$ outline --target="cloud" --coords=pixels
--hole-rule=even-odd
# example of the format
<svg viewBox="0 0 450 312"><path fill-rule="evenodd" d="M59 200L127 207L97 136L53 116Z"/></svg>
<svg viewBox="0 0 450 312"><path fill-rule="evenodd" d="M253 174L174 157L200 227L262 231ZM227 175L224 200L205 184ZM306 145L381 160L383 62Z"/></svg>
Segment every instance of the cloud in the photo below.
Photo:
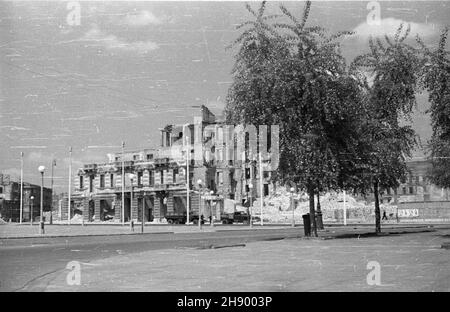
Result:
<svg viewBox="0 0 450 312"><path fill-rule="evenodd" d="M151 12L145 10L137 13L129 14L126 15L122 22L127 25L135 27L138 27L150 25L158 25L162 24L162 20L157 17Z"/></svg>
<svg viewBox="0 0 450 312"><path fill-rule="evenodd" d="M9 169L1 170L0 173L1 173L5 175L9 175L14 181L18 181L21 174L21 170L18 168L7 168Z"/></svg>
<svg viewBox="0 0 450 312"><path fill-rule="evenodd" d="M41 152L37 152L33 151L34 152L29 153L27 157L27 160L30 162L41 163L47 167L51 162L52 157Z"/></svg>
<svg viewBox="0 0 450 312"><path fill-rule="evenodd" d="M370 25L367 23L362 23L357 26L353 31L355 32L355 36L362 38L369 38L370 36L377 37L382 37L386 34L389 36L393 36L397 30L400 24L404 24L402 32L403 33L406 31L408 24L411 26L411 30L410 35L413 39L417 34L422 37L427 37L435 35L439 33L439 29L435 28L431 25L421 23L409 22L404 21L399 19L391 18L387 18L382 20L381 18L380 25Z"/></svg>
<svg viewBox="0 0 450 312"><path fill-rule="evenodd" d="M131 52L144 53L158 49L159 47L156 43L149 41L140 41L128 42L121 39L114 35L108 35L103 33L98 27L99 26L94 25L79 41L90 42L94 42L99 44L103 46L108 50L118 50Z"/></svg>

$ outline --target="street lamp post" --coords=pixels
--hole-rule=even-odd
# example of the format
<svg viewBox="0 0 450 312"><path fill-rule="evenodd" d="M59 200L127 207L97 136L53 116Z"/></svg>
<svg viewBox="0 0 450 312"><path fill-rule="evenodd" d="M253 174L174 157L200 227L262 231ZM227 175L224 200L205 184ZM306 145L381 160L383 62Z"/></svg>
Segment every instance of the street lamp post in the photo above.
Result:
<svg viewBox="0 0 450 312"><path fill-rule="evenodd" d="M20 187L20 212L19 223L22 223L23 215L23 158L24 154L25 153L21 152L21 170Z"/></svg>
<svg viewBox="0 0 450 312"><path fill-rule="evenodd" d="M212 197L214 193L215 192L211 190L210 193L211 197L210 202L210 226L213 227L214 227L213 212L212 205L212 201L213 203Z"/></svg>
<svg viewBox="0 0 450 312"><path fill-rule="evenodd" d="M44 234L44 230L43 211L43 192L44 178L45 166L39 166L39 168L38 169L41 174L41 185L40 204L40 234Z"/></svg>
<svg viewBox="0 0 450 312"><path fill-rule="evenodd" d="M68 191L68 211L67 215L68 219L68 223L70 226L71 218L71 192L72 174L72 148L70 145L69 150L69 172Z"/></svg>
<svg viewBox="0 0 450 312"><path fill-rule="evenodd" d="M30 218L30 222L32 226L33 224L33 212L34 200L34 196L32 196L30 197L31 203Z"/></svg>
<svg viewBox="0 0 450 312"><path fill-rule="evenodd" d="M295 188L293 187L290 188L291 197L290 199L292 211L292 227L295 227L295 215L294 213L295 209L293 201L293 194L295 190Z"/></svg>
<svg viewBox="0 0 450 312"><path fill-rule="evenodd" d="M131 185L130 200L130 230L132 231L134 230L134 226L132 217L132 213L133 195L133 181L135 177L135 175L131 173L132 174L129 174L130 181Z"/></svg>
<svg viewBox="0 0 450 312"><path fill-rule="evenodd" d="M56 165L56 160L54 159L52 160L51 173L51 203L50 220L50 224L52 224L53 220L53 196L54 178L54 168Z"/></svg>
<svg viewBox="0 0 450 312"><path fill-rule="evenodd" d="M198 184L199 194L199 199L198 216L198 225L200 230L202 229L201 216L201 198L202 184L202 180L200 179L198 179L197 184Z"/></svg>
<svg viewBox="0 0 450 312"><path fill-rule="evenodd" d="M251 182L249 185L250 194L249 203L249 227L251 228L253 227L252 216L252 195L253 185Z"/></svg>

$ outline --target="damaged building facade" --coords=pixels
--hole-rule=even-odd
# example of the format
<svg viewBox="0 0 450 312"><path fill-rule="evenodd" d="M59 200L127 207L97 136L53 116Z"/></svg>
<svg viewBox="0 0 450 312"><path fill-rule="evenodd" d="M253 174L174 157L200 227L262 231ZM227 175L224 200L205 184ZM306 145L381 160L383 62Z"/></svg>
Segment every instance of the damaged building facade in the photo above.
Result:
<svg viewBox="0 0 450 312"><path fill-rule="evenodd" d="M0 218L6 221L19 222L20 220L20 196L21 182L12 180L9 175L0 173ZM33 184L27 182L23 182L23 210L22 221L29 221L33 218L34 222L40 218L40 204L41 186ZM43 190L43 212L51 211L52 203L52 189L44 187Z"/></svg>
<svg viewBox="0 0 450 312"><path fill-rule="evenodd" d="M257 161L246 151L238 158L239 151L234 148L229 149L226 144L237 144L235 138L225 143L223 139L216 143L217 136L224 136L225 124L209 111L207 107L201 106L201 117L196 117L193 123L181 125L169 125L160 129L160 143L158 147L146 149L109 154L105 163L86 164L78 170L74 180L74 189L71 197L70 212L67 198L61 202L61 221L69 220L76 215L81 215L84 222L106 221L117 222L141 221L143 212L145 222L164 222L168 214L185 214L189 203L189 213L194 214L199 212L207 219L210 215L219 220L227 200L234 200L239 203L260 197L262 192L267 196L273 186L270 182L271 170L265 167L260 178ZM203 181L199 186L198 180ZM188 190L190 195L187 199Z"/></svg>

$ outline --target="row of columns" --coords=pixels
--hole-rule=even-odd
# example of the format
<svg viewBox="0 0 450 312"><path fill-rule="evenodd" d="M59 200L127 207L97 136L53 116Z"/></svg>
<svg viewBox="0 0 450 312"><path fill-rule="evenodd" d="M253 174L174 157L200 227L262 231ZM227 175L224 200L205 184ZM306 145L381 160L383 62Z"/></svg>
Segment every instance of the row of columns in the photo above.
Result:
<svg viewBox="0 0 450 312"><path fill-rule="evenodd" d="M105 196L91 199L87 198L77 199L72 200L71 208L72 212L78 205L83 207L83 218L84 222L90 222L90 215L93 211L94 221L100 221L101 217L101 200L107 200L111 202L111 208L114 209L114 219L119 223L122 219L122 199L120 198L109 197ZM149 196L153 197L153 205L152 210L154 219L160 219L164 218L164 210L168 213L172 213L175 211L174 202L174 193L169 193L166 197L165 207L163 207L161 197L158 195L149 195L133 194L130 210L131 214L131 219L135 221L140 219L138 205L138 201L142 199L142 208L145 208L145 197ZM192 214L198 212L199 205L198 196L191 194L190 201L190 210ZM61 202L61 220L65 221L68 220L68 203L67 199ZM73 217L73 212L70 216ZM127 211L125 211L125 212L127 216Z"/></svg>

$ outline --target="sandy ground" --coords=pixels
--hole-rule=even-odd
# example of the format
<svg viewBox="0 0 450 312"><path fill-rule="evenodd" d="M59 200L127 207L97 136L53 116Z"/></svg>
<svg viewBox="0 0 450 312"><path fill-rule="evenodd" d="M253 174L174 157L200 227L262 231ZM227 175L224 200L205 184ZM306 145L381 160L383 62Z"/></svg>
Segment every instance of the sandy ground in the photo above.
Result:
<svg viewBox="0 0 450 312"><path fill-rule="evenodd" d="M68 268L50 281L46 289L52 291L239 291L450 291L450 250L441 248L442 243L450 241L450 228L445 228L435 232L406 234L364 238L330 239L288 239L277 241L253 242L245 245L218 249L169 249L115 256L101 260L80 264L80 285L67 285ZM367 276L374 269L366 267L371 260L380 264L380 285L368 285Z"/></svg>

